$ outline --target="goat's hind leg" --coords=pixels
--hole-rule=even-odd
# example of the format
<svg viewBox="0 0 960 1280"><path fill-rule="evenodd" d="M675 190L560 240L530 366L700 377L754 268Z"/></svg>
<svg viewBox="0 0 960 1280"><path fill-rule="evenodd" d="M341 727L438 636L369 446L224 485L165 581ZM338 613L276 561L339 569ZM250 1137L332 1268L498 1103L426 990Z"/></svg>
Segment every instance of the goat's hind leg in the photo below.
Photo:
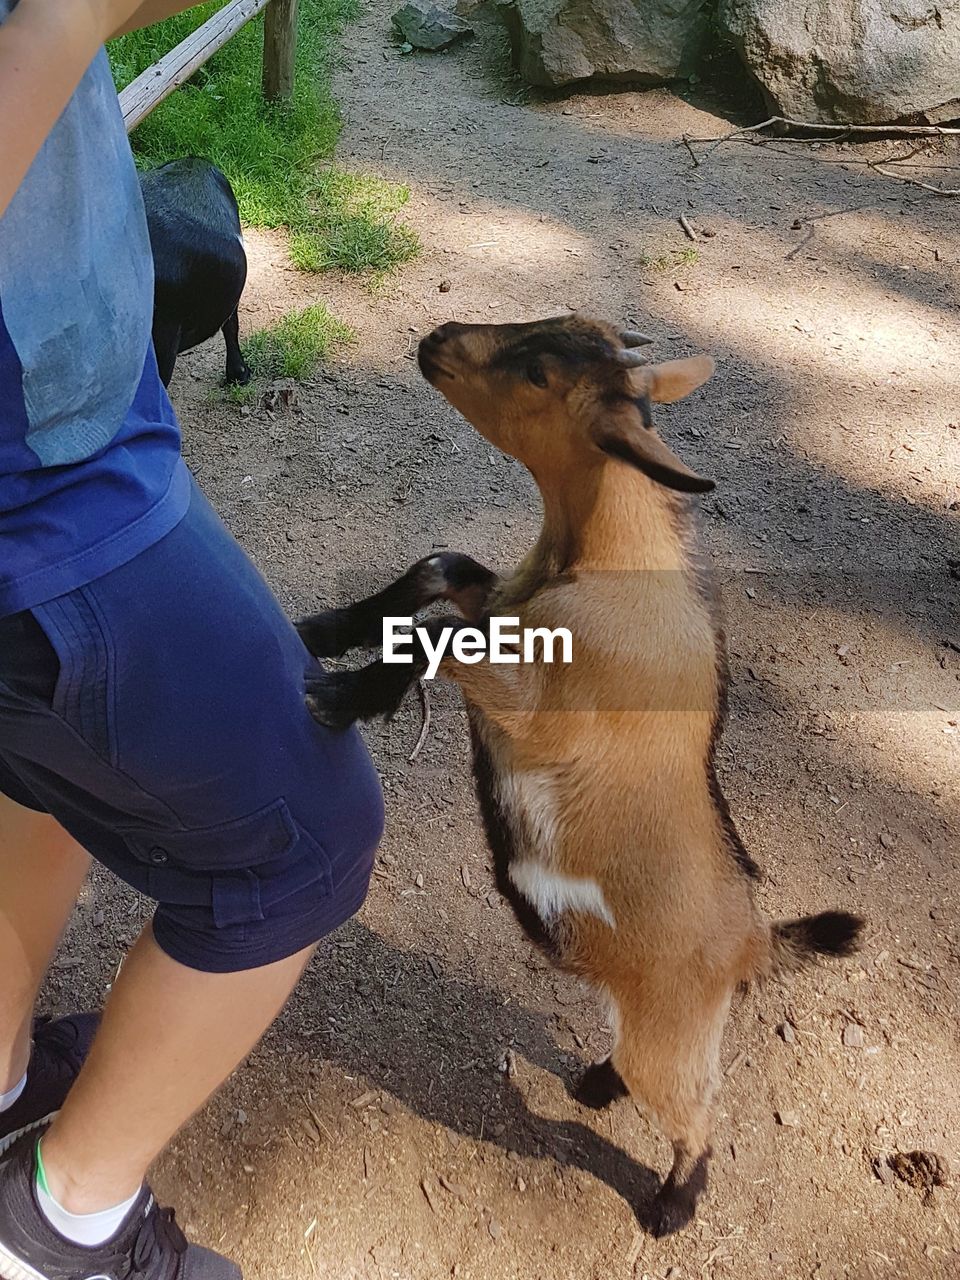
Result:
<svg viewBox="0 0 960 1280"><path fill-rule="evenodd" d="M236 308L224 323L221 330L225 342L226 360L224 386L239 385L246 385L251 381L252 372L242 353L239 340L239 328L238 313Z"/></svg>
<svg viewBox="0 0 960 1280"><path fill-rule="evenodd" d="M668 1176L657 1195L654 1205L653 1232L657 1237L663 1237L679 1231L693 1220L699 1199L707 1187L709 1161L713 1151L708 1142L698 1139L691 1144L688 1138L673 1140L674 1163Z"/></svg>
<svg viewBox="0 0 960 1280"><path fill-rule="evenodd" d="M181 333L181 326L173 320L161 318L155 314L153 325L152 336L159 376L164 387L168 387L171 381L180 347Z"/></svg>
<svg viewBox="0 0 960 1280"><path fill-rule="evenodd" d="M306 707L316 721L329 729L344 730L358 720L368 720L381 715L389 719L397 710L407 690L419 675L418 667L404 664L388 665L379 660L357 670L326 671L321 669L309 674L305 681Z"/></svg>
<svg viewBox="0 0 960 1280"><path fill-rule="evenodd" d="M694 1219L699 1199L706 1190L711 1149L709 1140L712 1120L712 1107L708 1096L683 1096L683 1092L676 1092L660 1074L645 1072L638 1078L624 1066L624 1073L631 1095L649 1111L672 1143L674 1160L671 1170L654 1199L650 1221L650 1230L658 1238L673 1234L684 1228ZM659 1097L658 1086L666 1086Z"/></svg>
<svg viewBox="0 0 960 1280"><path fill-rule="evenodd" d="M611 1062L635 1101L647 1110L673 1144L674 1163L653 1203L650 1227L656 1237L671 1235L692 1222L699 1200L707 1186L713 1102L719 1076L719 1046L729 1001L720 996L698 1010L660 1005L650 1010L635 1003L632 1009L621 1008L621 1029Z"/></svg>
<svg viewBox="0 0 960 1280"><path fill-rule="evenodd" d="M485 603L497 582L497 576L469 556L452 552L442 552L423 558L414 564L399 578L376 594L348 606L325 610L297 622L297 629L308 650L316 657L336 657L356 647L375 647L381 644L383 617L411 617L419 610L440 599L450 600L468 619L477 620L483 615Z"/></svg>

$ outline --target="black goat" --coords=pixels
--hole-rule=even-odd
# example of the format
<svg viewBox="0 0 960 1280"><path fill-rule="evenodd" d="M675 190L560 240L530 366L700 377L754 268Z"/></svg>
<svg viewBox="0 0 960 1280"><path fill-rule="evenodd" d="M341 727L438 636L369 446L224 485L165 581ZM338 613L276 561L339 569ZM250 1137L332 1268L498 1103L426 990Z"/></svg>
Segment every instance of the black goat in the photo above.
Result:
<svg viewBox="0 0 960 1280"><path fill-rule="evenodd" d="M227 177L209 160L187 156L140 174L155 271L153 338L160 376L165 386L169 384L178 354L201 344L222 329L226 347L225 383L247 384L252 374L240 351L237 308L246 279L247 265L236 198Z"/></svg>

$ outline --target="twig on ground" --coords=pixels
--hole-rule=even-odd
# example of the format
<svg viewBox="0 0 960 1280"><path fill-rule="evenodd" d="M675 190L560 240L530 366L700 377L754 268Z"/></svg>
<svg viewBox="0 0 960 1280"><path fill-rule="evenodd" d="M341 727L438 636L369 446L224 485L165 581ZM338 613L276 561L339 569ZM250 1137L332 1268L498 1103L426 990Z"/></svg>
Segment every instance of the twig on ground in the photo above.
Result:
<svg viewBox="0 0 960 1280"><path fill-rule="evenodd" d="M766 138L752 134L748 137L739 139L734 135L727 135L718 139L694 139L694 141L713 141L720 142L729 140L740 140L757 144L768 144L774 141L790 145L807 145L825 142L835 143L840 142L849 137L849 130L844 126L844 132L825 138L813 138L780 134L776 135L774 139Z"/></svg>
<svg viewBox="0 0 960 1280"><path fill-rule="evenodd" d="M429 1178L425 1176L421 1180L420 1185L427 1203L434 1214L438 1216L442 1216L442 1209L438 1205L437 1199L431 1182Z"/></svg>
<svg viewBox="0 0 960 1280"><path fill-rule="evenodd" d="M695 167L699 166L700 162L690 143L689 138L687 134L682 134L682 140L693 160Z"/></svg>
<svg viewBox="0 0 960 1280"><path fill-rule="evenodd" d="M922 152L923 148L922 145L912 148L905 156L896 156L892 157L884 163L898 164L903 163L911 159L918 154ZM872 163L868 161L867 163Z"/></svg>
<svg viewBox="0 0 960 1280"><path fill-rule="evenodd" d="M875 171L885 176L896 179L903 183L921 188L941 196L950 197L960 196L960 188L944 188L897 172L886 168L878 162L868 162L869 167Z"/></svg>
<svg viewBox="0 0 960 1280"><path fill-rule="evenodd" d="M688 220L684 214L680 214L678 219L679 223L687 237L692 241L697 242L697 236Z"/></svg>
<svg viewBox="0 0 960 1280"><path fill-rule="evenodd" d="M847 153L842 156L834 157L818 153L788 152L777 144L784 142L804 142L809 144L810 139L780 139L752 139L753 144L762 143L764 150L821 165L831 166L839 166L846 169L859 167L868 168L879 162ZM919 152L914 151L903 157L891 156L879 163L904 165L910 168L939 169L956 172L960 169L960 165L928 162L921 164L910 164L911 158ZM748 142L747 138L740 141Z"/></svg>
<svg viewBox="0 0 960 1280"><path fill-rule="evenodd" d="M417 742L408 758L408 763L413 763L417 758L425 742L429 732L431 720L431 712L429 696L425 680L421 678L418 683L418 691L421 704L423 720L421 730Z"/></svg>
<svg viewBox="0 0 960 1280"><path fill-rule="evenodd" d="M327 1126L321 1119L306 1097L305 1095L303 1099L304 1104L318 1130L319 1134L326 1137L331 1144L335 1141L330 1130Z"/></svg>
<svg viewBox="0 0 960 1280"><path fill-rule="evenodd" d="M802 129L818 132L825 132L831 135L828 140L834 141L852 134L863 135L891 135L921 137L960 135L960 128L935 125L930 126L869 124L865 125L839 124L826 124L798 120L787 117L774 116L755 125L741 127L719 137L705 138L691 138L685 134L681 137L693 157L698 168L714 150L727 141L756 133L776 125L781 125L791 129ZM691 142L714 144L698 159L693 152Z"/></svg>
<svg viewBox="0 0 960 1280"><path fill-rule="evenodd" d="M748 1055L746 1051L740 1050L736 1055L725 1070L724 1074L726 1078L730 1078L739 1068L745 1061Z"/></svg>

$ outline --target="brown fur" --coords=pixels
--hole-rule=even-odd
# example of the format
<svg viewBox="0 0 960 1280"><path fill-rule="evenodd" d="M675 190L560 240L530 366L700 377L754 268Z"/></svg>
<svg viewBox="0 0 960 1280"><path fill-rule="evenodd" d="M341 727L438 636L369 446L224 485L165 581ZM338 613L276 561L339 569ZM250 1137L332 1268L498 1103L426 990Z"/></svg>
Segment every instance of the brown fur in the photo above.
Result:
<svg viewBox="0 0 960 1280"><path fill-rule="evenodd" d="M539 541L513 575L500 582L485 604L485 614L519 616L521 627L568 627L575 643L572 664L464 665L448 658L440 671L464 690L476 746L484 761L488 834L505 861L531 858L565 876L596 882L616 917L615 929L597 915L570 910L547 931L556 962L591 981L611 1001L619 1027L611 1064L634 1097L650 1109L674 1145L675 1165L659 1197L657 1230L673 1231L688 1220L705 1185L721 1034L736 988L818 949L842 953L845 943L819 948L817 931L773 932L755 905L751 869L714 775L713 753L724 712L725 668L722 640L695 564L689 500L675 490L707 488L644 423L650 401L679 399L711 375L712 363L704 358L631 369L621 363L617 331L574 316L525 326L446 326L423 343L422 371L489 441L527 464L542 493L545 519ZM852 946L857 923L838 915L840 932Z"/></svg>

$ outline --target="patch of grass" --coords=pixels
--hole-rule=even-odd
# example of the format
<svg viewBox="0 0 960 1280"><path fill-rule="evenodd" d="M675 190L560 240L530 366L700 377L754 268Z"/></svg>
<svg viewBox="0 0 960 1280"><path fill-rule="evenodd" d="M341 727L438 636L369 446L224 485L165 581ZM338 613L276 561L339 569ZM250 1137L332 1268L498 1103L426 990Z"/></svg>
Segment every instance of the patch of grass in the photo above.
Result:
<svg viewBox="0 0 960 1280"><path fill-rule="evenodd" d="M291 312L274 325L252 333L242 347L255 379L268 380L283 377L302 379L309 377L331 350L353 337L352 329L334 316L323 304L316 304L299 311ZM243 401L243 395L231 397ZM237 388L245 394L248 388Z"/></svg>
<svg viewBox="0 0 960 1280"><path fill-rule="evenodd" d="M356 0L305 0L301 3L295 89L290 105L265 105L260 92L263 37L262 17L250 22L187 83L179 88L140 125L131 138L140 164L150 167L183 155L204 155L220 166L234 184L244 221L254 225L276 226L289 224L302 208L314 160L331 155L340 129L339 115L329 89L329 51L348 18L356 15ZM221 6L218 0L112 42L108 48L117 86L123 86L192 31Z"/></svg>
<svg viewBox="0 0 960 1280"><path fill-rule="evenodd" d="M263 389L261 384L256 380L252 380L244 385L234 384L219 388L209 393L208 400L212 405L225 400L240 406L252 403L259 395Z"/></svg>
<svg viewBox="0 0 960 1280"><path fill-rule="evenodd" d="M652 257L644 253L638 256L638 265L642 268L660 271L664 271L683 266L692 266L697 264L700 259L699 250L694 246L689 246L682 250L672 250L657 257Z"/></svg>
<svg viewBox="0 0 960 1280"><path fill-rule="evenodd" d="M310 192L311 225L299 227L291 236L290 253L295 266L306 271L320 271L334 267L353 273L369 270L381 276L417 256L421 247L418 237L410 228L397 221L396 215L409 198L409 188L376 178L330 169L319 174Z"/></svg>
<svg viewBox="0 0 960 1280"><path fill-rule="evenodd" d="M396 221L396 213L410 194L404 187L331 169L317 175L316 164L331 157L340 131L340 116L330 90L330 53L346 22L357 14L359 0L301 0L294 96L289 104L265 104L260 92L263 34L262 17L252 21L140 125L131 138L139 165L149 168L188 154L208 157L226 173L237 195L242 220L246 225L290 228L293 261L304 270L323 270L332 267L382 274L415 256L420 246L413 232ZM112 42L108 49L116 85L123 87L220 8L223 0L214 1Z"/></svg>

